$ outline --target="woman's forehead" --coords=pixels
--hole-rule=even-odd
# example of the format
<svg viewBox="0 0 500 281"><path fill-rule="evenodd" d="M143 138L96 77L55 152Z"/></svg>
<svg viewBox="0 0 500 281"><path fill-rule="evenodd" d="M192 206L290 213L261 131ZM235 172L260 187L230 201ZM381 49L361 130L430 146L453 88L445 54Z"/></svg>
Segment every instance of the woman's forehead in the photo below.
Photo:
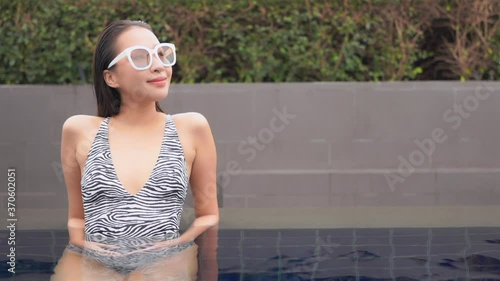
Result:
<svg viewBox="0 0 500 281"><path fill-rule="evenodd" d="M139 45L144 46L151 48L154 48L159 42L156 36L149 30L145 28L139 27L131 27L126 30L117 38L116 47L120 50L126 49L131 46Z"/></svg>

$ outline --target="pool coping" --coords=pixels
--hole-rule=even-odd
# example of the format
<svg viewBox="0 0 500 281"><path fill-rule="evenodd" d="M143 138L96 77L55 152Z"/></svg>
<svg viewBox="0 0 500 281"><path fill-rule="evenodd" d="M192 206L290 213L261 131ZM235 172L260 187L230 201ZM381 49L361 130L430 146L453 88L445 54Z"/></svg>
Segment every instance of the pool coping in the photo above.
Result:
<svg viewBox="0 0 500 281"><path fill-rule="evenodd" d="M412 227L500 227L500 205L498 206L461 206L429 207L425 206L413 207L341 207L319 208L220 208L220 229L289 229L334 228L373 228ZM67 209L19 209L17 213L16 230L66 229ZM183 214L181 228L185 229L194 219L194 213L192 208L186 208Z"/></svg>

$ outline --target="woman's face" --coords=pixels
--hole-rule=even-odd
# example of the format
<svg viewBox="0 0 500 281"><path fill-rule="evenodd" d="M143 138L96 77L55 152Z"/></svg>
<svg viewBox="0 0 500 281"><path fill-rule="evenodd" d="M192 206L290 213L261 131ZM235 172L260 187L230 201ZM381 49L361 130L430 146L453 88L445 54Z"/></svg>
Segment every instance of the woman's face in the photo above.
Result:
<svg viewBox="0 0 500 281"><path fill-rule="evenodd" d="M119 60L111 70L105 70L104 76L109 86L118 89L122 98L134 103L147 103L155 101L159 101L167 97L172 74L172 66L164 67L155 55L153 57L151 68L144 70L137 70L132 66L127 57ZM150 30L140 27L131 27L118 36L115 46L115 54L119 54L127 48L138 45L153 49L159 42L156 36Z"/></svg>

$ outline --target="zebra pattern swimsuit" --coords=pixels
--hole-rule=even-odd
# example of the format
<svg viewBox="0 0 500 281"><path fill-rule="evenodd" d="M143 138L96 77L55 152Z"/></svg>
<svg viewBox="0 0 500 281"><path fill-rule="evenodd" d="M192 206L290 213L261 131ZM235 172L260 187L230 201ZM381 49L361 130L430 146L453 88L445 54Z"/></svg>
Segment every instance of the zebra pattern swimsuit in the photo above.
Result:
<svg viewBox="0 0 500 281"><path fill-rule="evenodd" d="M129 193L120 182L117 175L112 161L109 142L109 123L110 117L105 118L101 124L89 151L81 181L81 189L85 220L85 241L111 242L115 247L118 243L123 253L128 250L144 248L153 241L168 240L179 236L180 221L187 190L189 178L183 150L173 118L166 114L166 118L164 132L160 152L152 172L145 184L136 194ZM124 273L130 272L142 262L137 260L134 265L130 265L130 256L117 263L126 263L131 266L124 267L117 267L115 257L112 265L107 257L88 250L96 259ZM191 243L154 252L155 257L168 255L194 245ZM66 248L82 253L84 249L70 243ZM139 259L151 262L151 256Z"/></svg>

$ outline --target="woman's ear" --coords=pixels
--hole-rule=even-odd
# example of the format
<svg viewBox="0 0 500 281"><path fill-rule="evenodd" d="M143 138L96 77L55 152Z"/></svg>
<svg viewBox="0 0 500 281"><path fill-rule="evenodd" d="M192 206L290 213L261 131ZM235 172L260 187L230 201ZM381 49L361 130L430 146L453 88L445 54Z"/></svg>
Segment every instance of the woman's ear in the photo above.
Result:
<svg viewBox="0 0 500 281"><path fill-rule="evenodd" d="M105 81L108 86L112 88L118 88L119 86L119 84L116 76L112 71L108 70L104 70L103 75Z"/></svg>

